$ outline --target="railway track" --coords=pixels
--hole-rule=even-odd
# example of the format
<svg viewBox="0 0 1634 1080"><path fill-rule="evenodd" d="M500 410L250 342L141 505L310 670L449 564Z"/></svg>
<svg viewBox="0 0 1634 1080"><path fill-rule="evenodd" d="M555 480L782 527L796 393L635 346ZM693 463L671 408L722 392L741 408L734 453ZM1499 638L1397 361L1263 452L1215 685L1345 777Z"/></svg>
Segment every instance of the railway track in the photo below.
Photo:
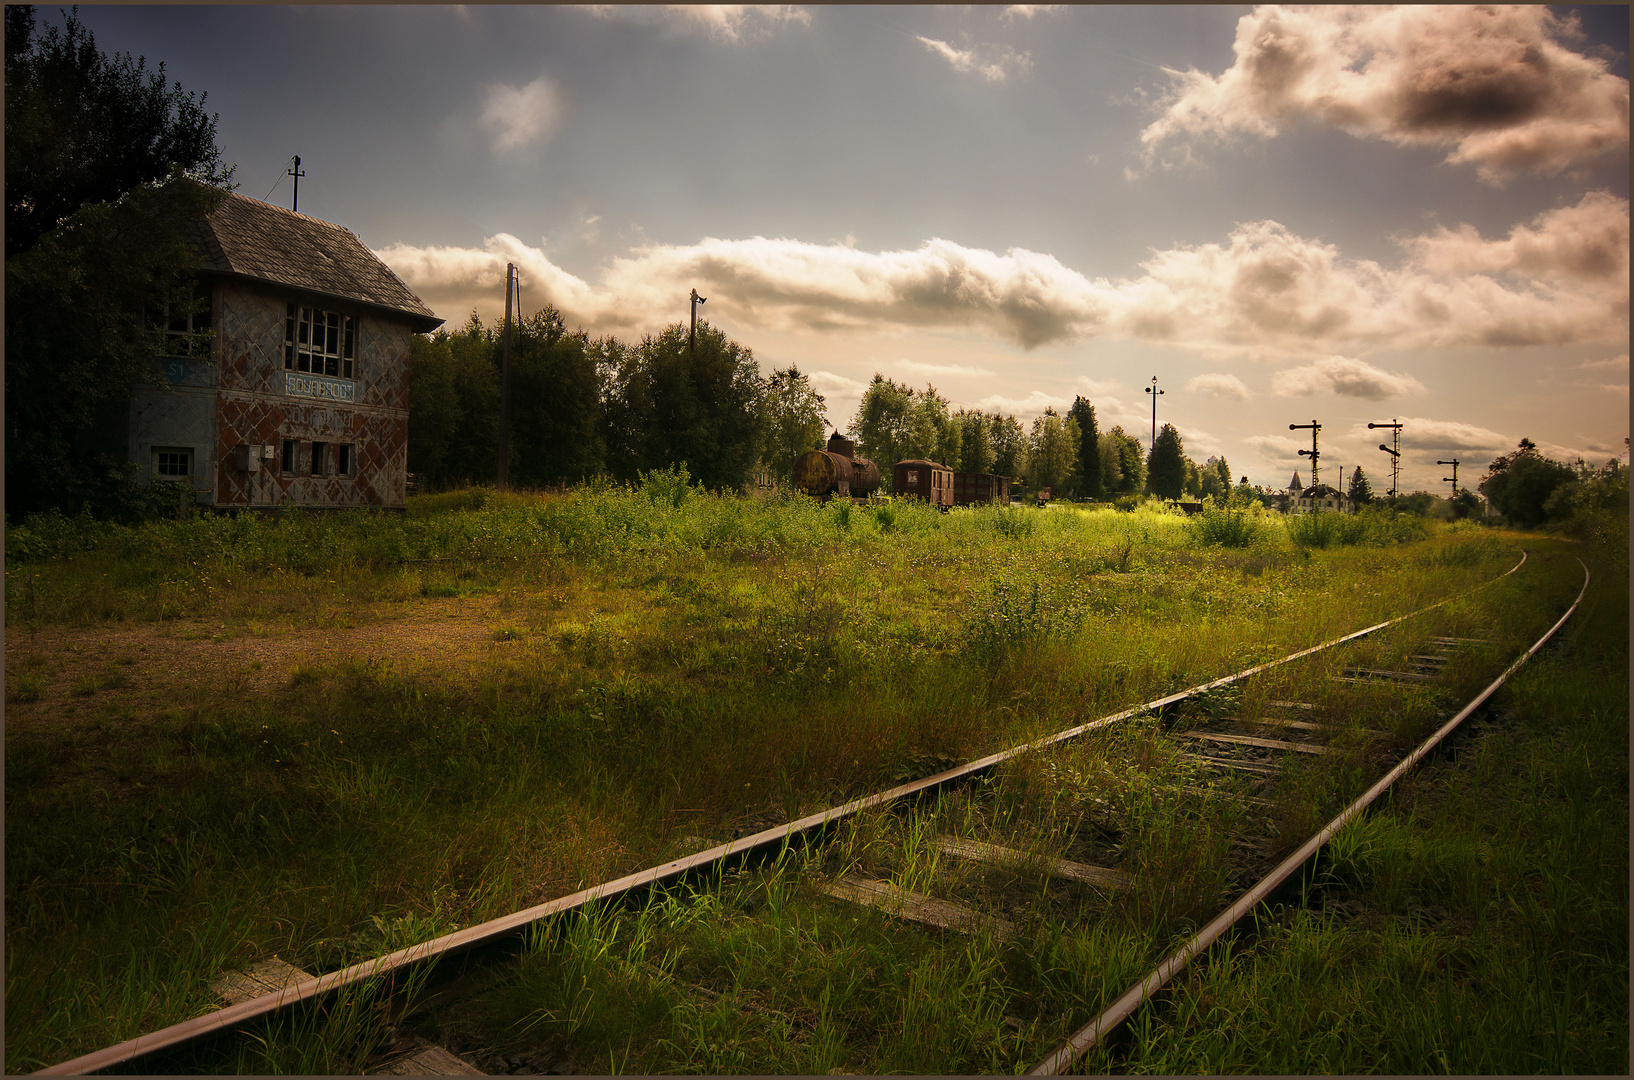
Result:
<svg viewBox="0 0 1634 1080"><path fill-rule="evenodd" d="M1388 699L1426 701L1453 668L1489 658L1492 643L1475 637L1424 636L1392 667L1332 663L1340 647L1403 625L1449 600L1044 737L481 924L318 977L283 968L261 982L243 981L219 1011L41 1070L47 1074L81 1074L150 1062L199 1041L265 1021L279 1013L362 989L411 991L417 1010L490 986L524 933L606 904L805 846L812 888L835 904L871 908L935 934L988 934L995 940L1025 939L1038 910L1072 910L1080 919L1138 889L1139 867L1121 865L1104 823L1085 808L1019 829L964 801L962 818L940 797L1094 735L1138 730L1142 754L1162 756L1164 768L1180 778L1167 795L1231 814L1235 875L1222 892L1229 904L1199 932L1035 1065L1034 1074L1063 1073L1208 947L1308 864L1327 840L1440 744L1569 619L1589 587L1586 565L1582 592L1552 628L1412 751L1399 754L1391 732L1357 721L1359 698L1373 717L1389 714ZM1285 786L1310 778L1305 762L1340 761L1377 779L1302 843L1276 835L1274 824ZM878 853L825 858L820 851L869 815L890 817L898 840ZM401 1044L370 1062L369 1071L403 1073L457 1070L458 1060L434 1048Z"/></svg>

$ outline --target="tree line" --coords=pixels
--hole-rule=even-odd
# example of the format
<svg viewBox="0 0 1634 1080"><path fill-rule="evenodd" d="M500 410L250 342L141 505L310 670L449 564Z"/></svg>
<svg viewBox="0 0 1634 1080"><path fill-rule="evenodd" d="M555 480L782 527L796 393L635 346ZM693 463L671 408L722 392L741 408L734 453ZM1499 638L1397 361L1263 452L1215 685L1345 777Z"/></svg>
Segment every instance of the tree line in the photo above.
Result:
<svg viewBox="0 0 1634 1080"><path fill-rule="evenodd" d="M540 487L575 483L601 474L626 482L645 472L684 463L693 478L714 491L740 488L758 466L786 480L799 453L820 445L825 435L824 400L795 365L762 376L751 350L701 319L691 348L686 327L676 322L633 343L568 329L560 313L549 305L511 327L511 404L506 476L515 486ZM503 330L473 315L461 329L416 336L411 345L408 469L429 490L492 481L497 473Z"/></svg>
<svg viewBox="0 0 1634 1080"><path fill-rule="evenodd" d="M950 404L931 384L919 391L876 373L849 427L860 454L888 466L899 460L915 458L939 461L959 471L1006 475L1027 488L1052 487L1057 495L1100 500L1147 494L1173 499L1231 496L1234 486L1225 457L1210 457L1201 466L1185 455L1182 437L1171 424L1162 426L1150 450L1120 426L1100 432L1092 402L1079 395L1064 416L1050 406L1026 428L1014 415L967 409L950 410Z"/></svg>

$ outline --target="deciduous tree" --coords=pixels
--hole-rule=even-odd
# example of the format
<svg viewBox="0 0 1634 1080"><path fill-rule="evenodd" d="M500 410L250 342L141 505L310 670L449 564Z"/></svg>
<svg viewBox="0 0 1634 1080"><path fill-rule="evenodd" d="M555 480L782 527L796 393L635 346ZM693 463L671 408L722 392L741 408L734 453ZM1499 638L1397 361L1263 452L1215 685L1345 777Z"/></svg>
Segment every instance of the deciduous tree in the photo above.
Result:
<svg viewBox="0 0 1634 1080"><path fill-rule="evenodd" d="M762 463L780 482L787 483L792 475L794 461L803 453L823 446L826 427L825 400L811 385L809 377L792 364L788 369L776 370L764 379L761 393Z"/></svg>

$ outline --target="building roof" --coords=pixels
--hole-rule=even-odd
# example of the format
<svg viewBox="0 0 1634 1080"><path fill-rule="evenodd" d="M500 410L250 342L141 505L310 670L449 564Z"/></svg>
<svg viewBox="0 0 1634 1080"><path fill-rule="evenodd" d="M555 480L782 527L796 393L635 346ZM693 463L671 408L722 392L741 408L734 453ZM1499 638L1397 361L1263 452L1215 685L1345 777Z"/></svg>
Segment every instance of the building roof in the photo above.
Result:
<svg viewBox="0 0 1634 1080"><path fill-rule="evenodd" d="M1291 482L1288 489L1290 491L1298 492L1303 490L1303 485L1296 470L1293 474Z"/></svg>
<svg viewBox="0 0 1634 1080"><path fill-rule="evenodd" d="M406 316L417 331L428 332L443 323L357 236L344 227L234 193L228 193L217 210L195 226L191 239L200 254L204 271L274 283L325 296L364 304Z"/></svg>

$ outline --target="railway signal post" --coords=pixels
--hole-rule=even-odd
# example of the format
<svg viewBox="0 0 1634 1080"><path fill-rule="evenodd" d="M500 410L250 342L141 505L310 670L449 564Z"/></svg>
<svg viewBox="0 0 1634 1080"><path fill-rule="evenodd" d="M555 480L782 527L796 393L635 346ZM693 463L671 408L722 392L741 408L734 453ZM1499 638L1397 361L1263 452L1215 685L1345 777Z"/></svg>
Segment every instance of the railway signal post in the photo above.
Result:
<svg viewBox="0 0 1634 1080"><path fill-rule="evenodd" d="M1458 459L1453 459L1446 461L1438 460L1437 464L1451 465L1453 474L1451 477L1444 477L1443 480L1451 482L1451 498L1456 498L1458 493L1457 482L1457 468L1460 463Z"/></svg>
<svg viewBox="0 0 1634 1080"><path fill-rule="evenodd" d="M1391 423L1368 423L1368 429L1388 428L1392 430L1392 437L1393 447L1388 447L1383 444L1379 444L1379 449L1391 455L1392 459L1391 467L1392 479L1390 495L1393 506L1398 496L1399 464L1400 452L1399 448L1400 432L1404 425L1394 418Z"/></svg>
<svg viewBox="0 0 1634 1080"><path fill-rule="evenodd" d="M1313 419L1311 423L1302 425L1290 424L1288 429L1295 430L1308 428L1312 430L1312 447L1310 451L1302 450L1298 451L1299 456L1309 456L1311 461L1310 486L1314 488L1319 483L1318 463L1319 455L1317 438L1321 425Z"/></svg>

